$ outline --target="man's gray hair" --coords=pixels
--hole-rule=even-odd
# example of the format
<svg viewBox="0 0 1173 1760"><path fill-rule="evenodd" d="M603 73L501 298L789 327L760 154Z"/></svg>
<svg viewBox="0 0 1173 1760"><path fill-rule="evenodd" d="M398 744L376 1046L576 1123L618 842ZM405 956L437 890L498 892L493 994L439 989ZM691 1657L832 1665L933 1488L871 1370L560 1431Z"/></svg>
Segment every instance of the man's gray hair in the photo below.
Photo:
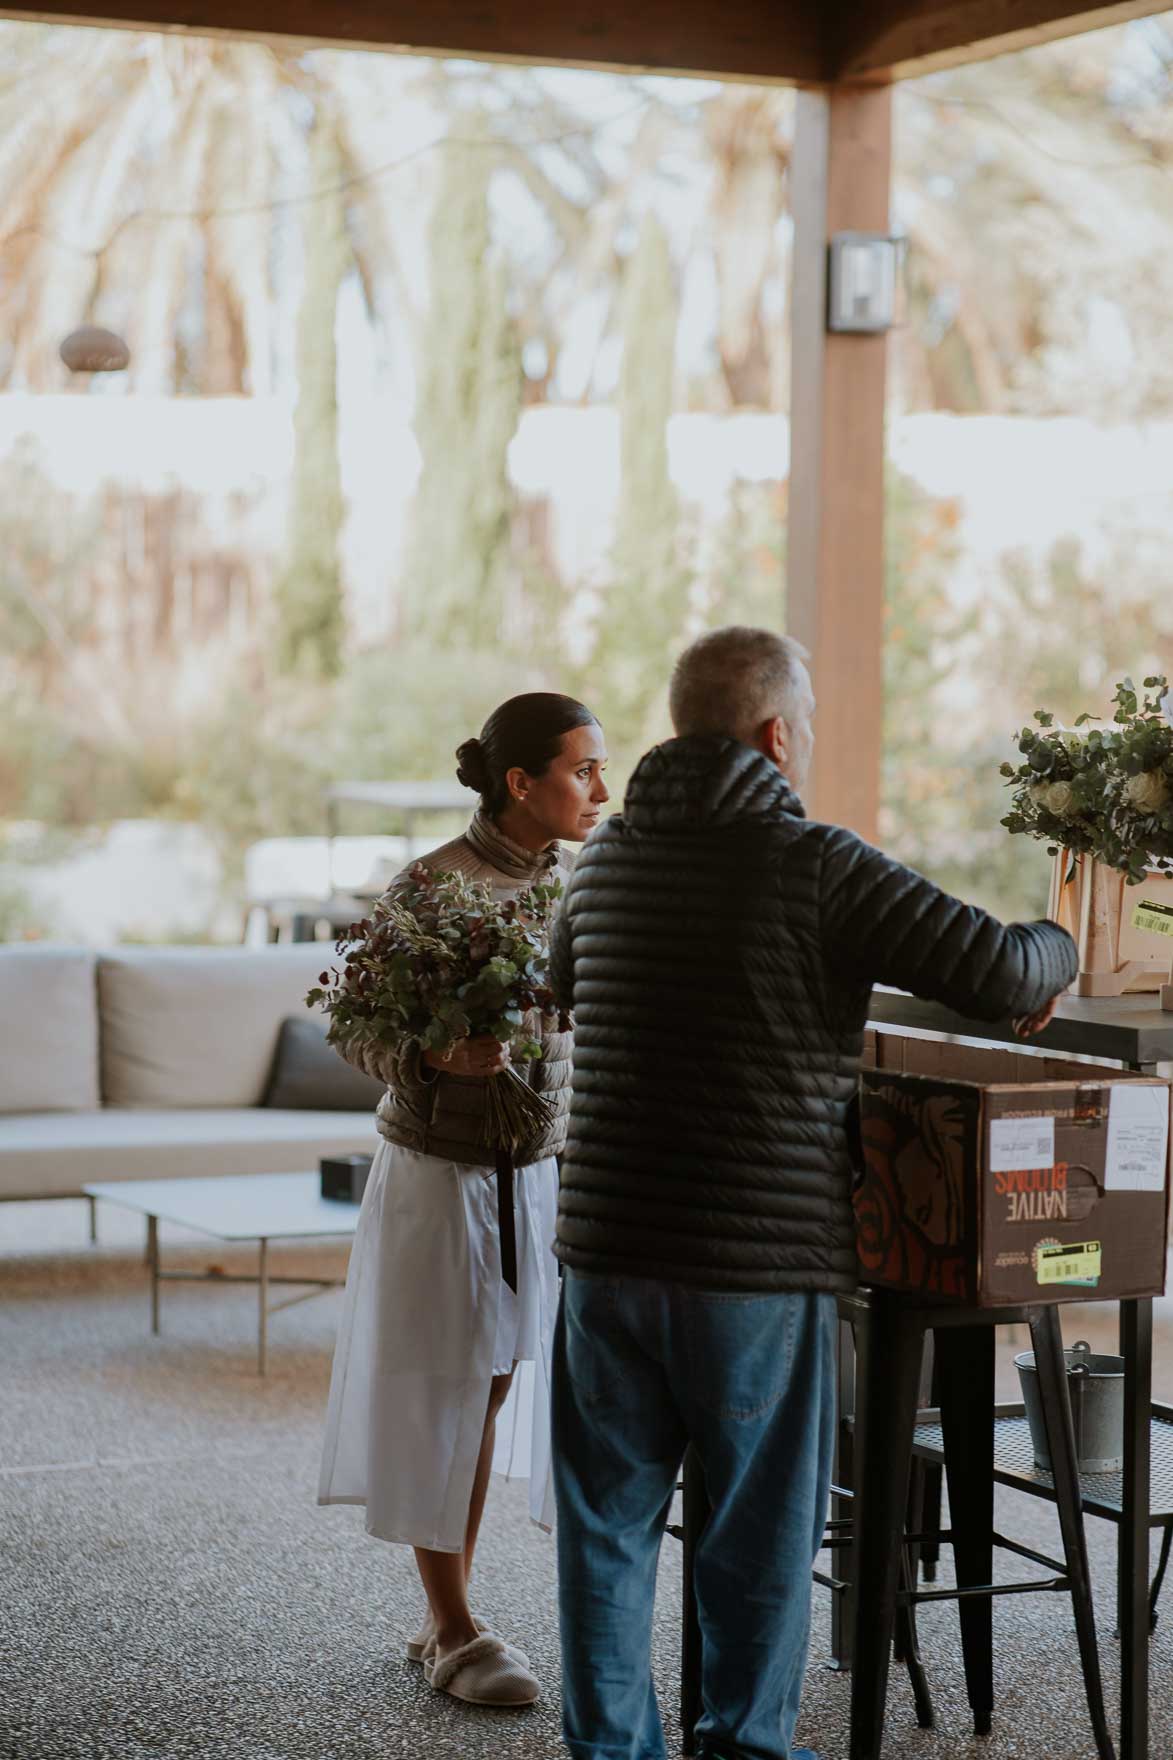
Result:
<svg viewBox="0 0 1173 1760"><path fill-rule="evenodd" d="M794 639L768 630L742 626L728 626L699 637L680 655L672 673L669 697L670 714L676 734L721 734L749 743L764 722L776 716L792 722L796 707L795 692L804 677L801 668L808 658L807 651Z"/></svg>

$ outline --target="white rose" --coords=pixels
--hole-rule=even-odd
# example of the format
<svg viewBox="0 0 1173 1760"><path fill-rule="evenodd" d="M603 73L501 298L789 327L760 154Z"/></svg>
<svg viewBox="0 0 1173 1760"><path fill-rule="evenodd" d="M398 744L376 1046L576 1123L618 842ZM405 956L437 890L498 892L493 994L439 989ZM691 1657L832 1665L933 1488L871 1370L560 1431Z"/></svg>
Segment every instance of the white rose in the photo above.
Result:
<svg viewBox="0 0 1173 1760"><path fill-rule="evenodd" d="M1039 782L1030 785L1028 792L1029 799L1036 808L1042 808L1045 804L1045 798L1051 785Z"/></svg>
<svg viewBox="0 0 1173 1760"><path fill-rule="evenodd" d="M1173 729L1173 688L1166 691L1161 701L1161 711L1168 725Z"/></svg>
<svg viewBox="0 0 1173 1760"><path fill-rule="evenodd" d="M1066 817L1072 812L1074 804L1074 793L1071 783L1060 781L1048 785L1044 792L1041 804L1052 814L1059 817Z"/></svg>
<svg viewBox="0 0 1173 1760"><path fill-rule="evenodd" d="M1170 797L1169 785L1161 771L1144 771L1130 778L1124 788L1125 799L1140 814L1150 815L1159 812L1168 804Z"/></svg>

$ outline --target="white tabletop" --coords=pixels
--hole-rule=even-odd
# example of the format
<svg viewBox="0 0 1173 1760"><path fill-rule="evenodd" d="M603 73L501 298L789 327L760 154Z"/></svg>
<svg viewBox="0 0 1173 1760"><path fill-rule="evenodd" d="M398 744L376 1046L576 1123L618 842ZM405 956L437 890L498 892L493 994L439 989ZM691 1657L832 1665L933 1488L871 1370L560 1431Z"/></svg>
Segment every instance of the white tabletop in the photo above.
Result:
<svg viewBox="0 0 1173 1760"><path fill-rule="evenodd" d="M354 1234L360 1206L321 1198L319 1172L267 1174L91 1183L82 1188L86 1194L226 1240L274 1239L305 1236L349 1236Z"/></svg>

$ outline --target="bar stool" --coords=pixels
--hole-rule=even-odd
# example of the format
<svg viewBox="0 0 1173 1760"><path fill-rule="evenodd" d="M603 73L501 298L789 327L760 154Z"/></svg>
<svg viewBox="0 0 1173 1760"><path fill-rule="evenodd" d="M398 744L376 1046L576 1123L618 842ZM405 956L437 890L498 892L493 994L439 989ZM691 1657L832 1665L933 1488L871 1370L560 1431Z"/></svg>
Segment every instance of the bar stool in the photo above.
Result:
<svg viewBox="0 0 1173 1760"><path fill-rule="evenodd" d="M834 1577L816 1571L815 1580L847 1597L853 1640L850 1760L880 1760L890 1653L907 1666L920 1727L933 1727L932 1703L919 1654L914 1610L924 1601L957 1599L968 1697L978 1736L990 1733L993 1711L992 1597L996 1594L1063 1591L1071 1594L1090 1717L1100 1760L1116 1760L1105 1716L1059 1315L1056 1306L985 1310L932 1307L891 1292L862 1290L839 1300L840 1316L850 1321L856 1336L856 1411L849 1464L852 1484L831 1487L840 1509L850 1500L852 1517L828 1522L826 1543L846 1558ZM995 1325L1029 1323L1036 1357L1064 1551L1062 1563L994 1531L993 1426ZM701 1709L701 1636L692 1584L693 1556L709 1512L701 1467L691 1449L684 1464L682 1524L670 1530L684 1542L684 1625L682 1641L681 1714L685 1754L693 1752L693 1734ZM934 1382L939 1394L952 1526L945 1531L924 1522L924 1477L914 1461L913 1444L926 1338L931 1331L936 1348ZM943 1543L953 1546L957 1589L917 1589L918 1557ZM992 1582L994 1548L1010 1551L1056 1573L1044 1579L999 1585Z"/></svg>
<svg viewBox="0 0 1173 1760"><path fill-rule="evenodd" d="M984 1309L935 1306L896 1292L873 1290L843 1300L855 1331L857 1355L854 1445L854 1627L850 1760L880 1760L890 1653L898 1605L957 1598L967 1691L977 1735L989 1734L993 1712L992 1597L997 1594L1065 1591L1071 1598L1088 1707L1099 1760L1116 1760L1105 1713L1059 1313L1055 1305ZM1025 1322L1031 1329L1063 1546L1062 1563L1000 1535L994 1529L993 1427L995 1326ZM899 1576L924 1346L928 1332L933 1334L952 1527L938 1534L914 1533L908 1539L953 1546L957 1589L901 1587ZM1025 1583L992 1583L994 1549L1008 1550L1057 1574Z"/></svg>

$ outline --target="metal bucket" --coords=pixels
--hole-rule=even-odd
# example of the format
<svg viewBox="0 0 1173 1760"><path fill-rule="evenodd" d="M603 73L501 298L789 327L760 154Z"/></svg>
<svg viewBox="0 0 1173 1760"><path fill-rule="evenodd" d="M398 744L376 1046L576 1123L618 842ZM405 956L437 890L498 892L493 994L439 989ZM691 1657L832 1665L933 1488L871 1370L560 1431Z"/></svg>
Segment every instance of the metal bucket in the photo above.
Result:
<svg viewBox="0 0 1173 1760"><path fill-rule="evenodd" d="M1124 1402L1124 1360L1120 1356L1093 1353L1085 1340L1064 1351L1079 1471L1086 1473L1105 1473L1120 1470L1123 1464ZM1051 1470L1037 1369L1033 1351L1015 1356L1037 1466L1046 1472Z"/></svg>

